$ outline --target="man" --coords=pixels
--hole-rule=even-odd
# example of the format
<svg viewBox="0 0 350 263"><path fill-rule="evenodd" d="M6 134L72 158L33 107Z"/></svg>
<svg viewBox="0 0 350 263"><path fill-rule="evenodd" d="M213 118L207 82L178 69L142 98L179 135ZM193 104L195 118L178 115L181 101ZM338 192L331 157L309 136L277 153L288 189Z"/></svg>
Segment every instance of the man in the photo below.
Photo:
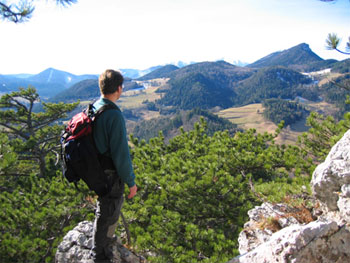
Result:
<svg viewBox="0 0 350 263"><path fill-rule="evenodd" d="M95 262L110 262L113 256L111 248L111 244L114 239L114 235L123 202L124 184L128 185L130 192L127 198L131 199L137 192L137 188L129 151L125 123L123 116L119 108L114 103L121 97L123 86L123 77L119 72L112 70L107 70L99 76L99 86L101 94L101 98L94 103L95 112L105 104L114 104L116 109L106 110L96 121L93 131L94 140L99 153L109 156L113 161L115 170L105 170L112 180L112 191L106 196L98 197L96 217L94 224L93 243L93 255Z"/></svg>

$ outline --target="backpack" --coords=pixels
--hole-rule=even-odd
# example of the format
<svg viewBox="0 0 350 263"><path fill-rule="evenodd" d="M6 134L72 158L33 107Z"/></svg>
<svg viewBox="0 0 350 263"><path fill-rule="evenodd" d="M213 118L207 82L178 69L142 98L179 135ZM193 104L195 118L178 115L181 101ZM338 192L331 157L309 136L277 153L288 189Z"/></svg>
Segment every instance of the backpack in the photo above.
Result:
<svg viewBox="0 0 350 263"><path fill-rule="evenodd" d="M93 137L93 127L95 122L104 111L110 109L116 109L116 105L107 104L102 106L95 114L93 110L93 104L90 104L86 109L72 117L72 118L62 132L61 139L61 154L63 174L69 183L74 183L77 189L77 182L81 179L86 183L90 190L92 190L99 196L105 196L110 192L113 181L107 175L103 170L110 169L115 170L112 159L104 155L98 153Z"/></svg>

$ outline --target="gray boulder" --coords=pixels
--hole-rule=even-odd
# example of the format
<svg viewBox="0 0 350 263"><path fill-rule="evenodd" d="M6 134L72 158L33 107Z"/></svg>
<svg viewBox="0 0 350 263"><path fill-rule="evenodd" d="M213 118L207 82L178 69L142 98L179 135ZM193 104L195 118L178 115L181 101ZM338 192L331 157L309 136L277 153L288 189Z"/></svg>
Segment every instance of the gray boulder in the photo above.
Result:
<svg viewBox="0 0 350 263"><path fill-rule="evenodd" d="M59 245L55 257L55 263L93 263L90 253L92 246L92 238L93 222L83 221L78 224L75 228L67 233L63 240ZM114 256L113 263L135 263L146 262L143 258L134 254L127 249L118 242L116 241L113 247L113 252Z"/></svg>

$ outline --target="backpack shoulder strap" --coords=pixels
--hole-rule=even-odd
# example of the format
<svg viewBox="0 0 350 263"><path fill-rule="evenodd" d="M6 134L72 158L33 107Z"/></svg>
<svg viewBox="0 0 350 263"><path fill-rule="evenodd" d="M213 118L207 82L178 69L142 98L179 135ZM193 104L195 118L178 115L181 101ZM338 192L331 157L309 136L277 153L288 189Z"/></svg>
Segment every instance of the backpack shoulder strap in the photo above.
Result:
<svg viewBox="0 0 350 263"><path fill-rule="evenodd" d="M97 110L94 114L94 120L95 120L105 111L111 109L117 109L117 106L113 104L114 105L110 104L106 104L104 105Z"/></svg>
<svg viewBox="0 0 350 263"><path fill-rule="evenodd" d="M96 111L93 116L94 116L94 118L92 124L94 127L95 123L99 117L104 111L112 109L118 109L118 107L114 104L105 104ZM104 162L106 163L103 165L107 164L111 167L113 167L113 164L111 165L108 164L114 162L109 158L108 158L104 160L109 160ZM105 153L101 154L98 154L101 162ZM95 149L97 150L97 148L94 140L93 139ZM93 108L93 104L91 104L92 106Z"/></svg>

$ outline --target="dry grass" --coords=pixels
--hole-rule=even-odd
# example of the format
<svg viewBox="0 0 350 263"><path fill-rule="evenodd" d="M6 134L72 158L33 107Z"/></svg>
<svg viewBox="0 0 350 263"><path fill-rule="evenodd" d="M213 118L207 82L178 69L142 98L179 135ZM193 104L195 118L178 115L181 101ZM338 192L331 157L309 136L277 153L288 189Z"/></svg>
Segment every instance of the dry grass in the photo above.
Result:
<svg viewBox="0 0 350 263"><path fill-rule="evenodd" d="M286 214L286 217L294 217L298 222L302 224L306 224L311 222L315 220L313 218L311 212L311 211L303 205L300 205L300 206L293 208L296 210L292 212Z"/></svg>
<svg viewBox="0 0 350 263"><path fill-rule="evenodd" d="M337 78L345 74L335 73L330 73L328 74L327 75L327 76L322 78L319 82L318 85L319 87L325 84L329 83L329 81Z"/></svg>
<svg viewBox="0 0 350 263"><path fill-rule="evenodd" d="M323 102L305 104L305 107L310 111L315 111L320 113L326 116L331 115L333 115L340 110L334 105L329 103L323 101Z"/></svg>
<svg viewBox="0 0 350 263"><path fill-rule="evenodd" d="M238 125L238 128L242 128L243 130L254 128L258 133L262 133L266 132L270 133L274 133L278 126L272 122L265 119L262 114L264 110L262 104L251 104L246 106L240 107L236 107L223 110L218 112L218 116L225 118ZM299 135L301 135L302 131L305 131L305 125L304 127L305 119L292 125L292 127L285 127L280 134L276 139L277 143L291 144L296 142Z"/></svg>
<svg viewBox="0 0 350 263"><path fill-rule="evenodd" d="M246 106L229 108L221 111L216 114L221 117L230 120L232 123L237 124L239 128L246 129L255 128L259 133L267 132L271 133L275 131L277 127L273 122L266 121L262 114L264 110L261 104L251 104Z"/></svg>
<svg viewBox="0 0 350 263"><path fill-rule="evenodd" d="M311 222L315 220L314 219L312 215L312 210L318 208L319 203L317 202L312 201L312 204L307 205L308 201L310 204L310 200L306 200L304 196L303 200L299 200L299 202L295 201L298 200L297 196L286 196L284 200L284 203L288 205L288 211L284 211L285 213L284 217L288 218L289 217L294 217L298 222L302 224L306 224Z"/></svg>
<svg viewBox="0 0 350 263"><path fill-rule="evenodd" d="M285 211L282 211L282 213L275 216L267 217L261 217L259 221L256 224L257 228L262 229L260 230L267 229L268 229L272 231L272 232L276 232L282 229L282 227L279 222L280 219L285 218L287 219L292 217L296 219L300 224L307 224L315 220L312 215L312 207L311 209L306 207L305 203L302 203L298 205L289 206L287 207ZM288 205L288 201L287 200L287 205Z"/></svg>
<svg viewBox="0 0 350 263"><path fill-rule="evenodd" d="M147 99L149 102L153 102L156 100L161 98L162 93L158 93L154 92L160 87L158 86L149 86L147 89L138 91L128 91L124 92L118 102L118 103L121 107L129 109L133 109L138 108L143 106L142 102L146 101Z"/></svg>
<svg viewBox="0 0 350 263"><path fill-rule="evenodd" d="M282 228L278 221L279 218L277 217L270 217L266 218L264 217L260 219L260 220L257 224L257 228L262 230L267 229L271 230L273 233L278 231L282 229Z"/></svg>
<svg viewBox="0 0 350 263"><path fill-rule="evenodd" d="M137 91L128 91L124 92L118 102L119 105L124 108L131 109L138 108L144 105L141 103L147 100L151 102L156 101L154 100L160 99L161 95L161 93L155 93L158 87L150 87L145 90Z"/></svg>
<svg viewBox="0 0 350 263"><path fill-rule="evenodd" d="M266 132L273 133L277 129L277 125L272 122L265 119L263 115L264 107L260 104L251 104L241 107L234 107L223 110L218 112L217 115L226 119L227 119L233 123L237 124L238 128L247 129L254 128L257 132L262 133ZM294 144L299 136L304 132L308 130L308 127L305 126L306 122L306 115L303 119L291 125L284 128L276 139L276 143L290 144ZM334 105L324 102L319 102L317 103L311 102L304 105L310 112L315 111L327 116L328 115L334 115L338 109Z"/></svg>

